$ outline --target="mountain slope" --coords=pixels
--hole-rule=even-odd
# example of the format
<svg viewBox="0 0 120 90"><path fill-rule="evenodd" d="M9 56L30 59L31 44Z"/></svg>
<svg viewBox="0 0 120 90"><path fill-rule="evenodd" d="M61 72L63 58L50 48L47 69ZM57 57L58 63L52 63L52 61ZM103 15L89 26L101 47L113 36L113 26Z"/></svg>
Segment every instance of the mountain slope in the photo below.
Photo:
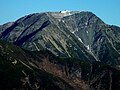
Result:
<svg viewBox="0 0 120 90"><path fill-rule="evenodd" d="M54 89L59 90L119 90L120 86L120 71L105 64L100 62L90 62L85 60L81 60L76 58L66 58L56 57L55 55L48 51L35 51L33 52L22 49L16 46L6 42L0 41L0 89L18 89L45 90L50 90Z"/></svg>
<svg viewBox="0 0 120 90"><path fill-rule="evenodd" d="M35 66L35 64L30 60L37 60L41 61L41 60L34 56L35 57L29 55L24 51L18 47L8 43L2 42L0 41L0 73L0 89L25 89L36 90L34 89L47 90L55 89L58 90L74 90L74 88L68 84L63 80L56 76L51 74L50 73L43 70L41 70Z"/></svg>
<svg viewBox="0 0 120 90"><path fill-rule="evenodd" d="M120 63L120 52L119 48L120 42L119 38L120 32L120 28L115 26L111 26L106 24L99 18L97 16L90 12L83 12L73 11L71 12L67 11L61 12L50 12L31 14L26 16L19 19L11 25L7 25L1 26L0 32L1 30L0 38L3 40L14 43L14 44L22 47L25 49L33 51L38 51L46 49L50 51L56 55L56 56L67 57L77 57L84 60L96 61L100 61L104 62L113 66L119 65Z"/></svg>

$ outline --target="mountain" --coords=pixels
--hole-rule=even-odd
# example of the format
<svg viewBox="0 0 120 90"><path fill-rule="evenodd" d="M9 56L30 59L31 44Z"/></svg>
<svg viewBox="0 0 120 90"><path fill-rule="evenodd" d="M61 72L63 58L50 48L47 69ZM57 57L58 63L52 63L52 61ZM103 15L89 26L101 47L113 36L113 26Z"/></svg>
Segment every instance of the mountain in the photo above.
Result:
<svg viewBox="0 0 120 90"><path fill-rule="evenodd" d="M19 90L23 89L38 90L54 90L52 89L59 90L119 90L120 86L120 31L120 27L115 26L104 23L101 19L91 12L87 12L83 11L82 12L76 11L61 11L59 12L47 12L30 14L23 17L14 22L10 22L2 25L0 25L0 80L0 89L14 89Z"/></svg>
<svg viewBox="0 0 120 90"><path fill-rule="evenodd" d="M119 90L120 86L120 72L118 67L118 70L106 64L96 61L91 62L89 61L82 60L75 58L66 58L58 57L53 54L49 51L29 51L21 48L10 43L5 43L7 42L0 41L0 89L3 90L29 90L54 90L52 89L59 90Z"/></svg>
<svg viewBox="0 0 120 90"><path fill-rule="evenodd" d="M17 20L17 21L0 26L0 32L1 32L0 36L1 40L11 42L25 49L33 51L38 51L46 49L50 51L56 55L56 56L67 57L77 57L84 60L97 61L101 61L113 66L119 65L120 63L120 28L116 26L110 25L105 24L101 19L94 14L90 12L68 11L62 11L60 12L53 12L37 13L28 15Z"/></svg>

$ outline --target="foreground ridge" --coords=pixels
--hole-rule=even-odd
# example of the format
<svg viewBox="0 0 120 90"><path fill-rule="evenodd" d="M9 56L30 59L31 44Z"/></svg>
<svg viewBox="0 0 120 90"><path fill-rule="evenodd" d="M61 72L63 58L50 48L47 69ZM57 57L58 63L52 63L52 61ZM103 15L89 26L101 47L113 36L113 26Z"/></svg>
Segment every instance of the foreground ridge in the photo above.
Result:
<svg viewBox="0 0 120 90"><path fill-rule="evenodd" d="M20 48L12 44L1 41L0 42L0 89L18 89L45 90L49 90L53 89L60 90L94 90L92 89L99 90L119 90L120 86L120 71L114 68L113 68L106 64L99 62L95 61L91 62L82 60L75 58L65 58L57 57L49 51L28 51Z"/></svg>

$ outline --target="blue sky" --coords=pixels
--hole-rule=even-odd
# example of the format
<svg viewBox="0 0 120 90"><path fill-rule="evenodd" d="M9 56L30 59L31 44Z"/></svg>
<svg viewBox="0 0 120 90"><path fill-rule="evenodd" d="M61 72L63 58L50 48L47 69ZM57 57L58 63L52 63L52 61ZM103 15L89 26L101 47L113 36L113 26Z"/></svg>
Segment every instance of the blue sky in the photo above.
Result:
<svg viewBox="0 0 120 90"><path fill-rule="evenodd" d="M105 22L108 24L110 24L120 26L120 0L0 0L0 24L6 23L7 22L14 21L18 19L23 16L33 13L41 12L52 11L71 10L80 11L90 11L94 13L99 17Z"/></svg>

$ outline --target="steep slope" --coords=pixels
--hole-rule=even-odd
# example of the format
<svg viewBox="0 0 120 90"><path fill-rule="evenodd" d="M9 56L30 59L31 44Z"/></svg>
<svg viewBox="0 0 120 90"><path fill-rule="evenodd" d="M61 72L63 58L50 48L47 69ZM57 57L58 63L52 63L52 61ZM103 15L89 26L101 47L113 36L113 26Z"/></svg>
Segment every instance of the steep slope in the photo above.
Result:
<svg viewBox="0 0 120 90"><path fill-rule="evenodd" d="M120 58L119 60L120 56L119 48L120 42L119 37L120 33L120 29L119 27L111 26L106 24L101 20L97 16L90 12L80 12L82 13L77 14L79 13L69 16L65 17L62 19L69 29L74 34L79 38L81 39L81 40L85 45L90 52L93 53L98 60L105 62L109 64L115 65L118 64L119 66L120 62Z"/></svg>
<svg viewBox="0 0 120 90"><path fill-rule="evenodd" d="M6 43L2 41L0 41L0 89L21 89L40 90L54 90L52 89L59 90L119 90L120 86L120 71L105 64L100 62L89 62L85 60L81 60L76 58L65 58L57 57L49 51L37 51L31 52L20 48L16 46L9 43Z"/></svg>
<svg viewBox="0 0 120 90"><path fill-rule="evenodd" d="M68 29L63 23L59 22L59 20L55 18L49 12L47 13L41 13L29 15L18 20L10 27L6 29L1 33L0 38L3 40L11 42L28 50L32 50L33 51L37 50L38 51L43 49L47 49L54 53L56 55L62 56L65 57L79 57L82 59L92 60L96 60L86 49L86 48L82 43L77 40L79 39L75 37Z"/></svg>
<svg viewBox="0 0 120 90"><path fill-rule="evenodd" d="M21 18L15 22L9 27L3 28L1 26L0 33L1 31L0 38L3 40L14 43L14 44L24 48L25 49L33 51L38 51L46 49L50 51L56 55L56 56L67 57L77 57L83 60L96 61L100 61L104 62L113 66L119 65L120 63L120 46L119 48L120 42L119 38L120 32L120 28L115 26L111 26L106 24L99 18L97 16L90 12L85 12L71 11L73 12L66 11L62 11L60 12L49 12L32 14Z"/></svg>
<svg viewBox="0 0 120 90"><path fill-rule="evenodd" d="M36 57L34 54L34 57L29 55L24 51L18 47L8 43L2 42L0 40L0 89L3 90L13 90L11 89L19 90L23 89L28 90L28 89L33 90L50 90L54 89L59 90L74 90L74 88L68 84L63 80L56 76L38 68L36 66L32 61L36 60L40 60L38 61L41 62L41 60L37 58L40 56Z"/></svg>

